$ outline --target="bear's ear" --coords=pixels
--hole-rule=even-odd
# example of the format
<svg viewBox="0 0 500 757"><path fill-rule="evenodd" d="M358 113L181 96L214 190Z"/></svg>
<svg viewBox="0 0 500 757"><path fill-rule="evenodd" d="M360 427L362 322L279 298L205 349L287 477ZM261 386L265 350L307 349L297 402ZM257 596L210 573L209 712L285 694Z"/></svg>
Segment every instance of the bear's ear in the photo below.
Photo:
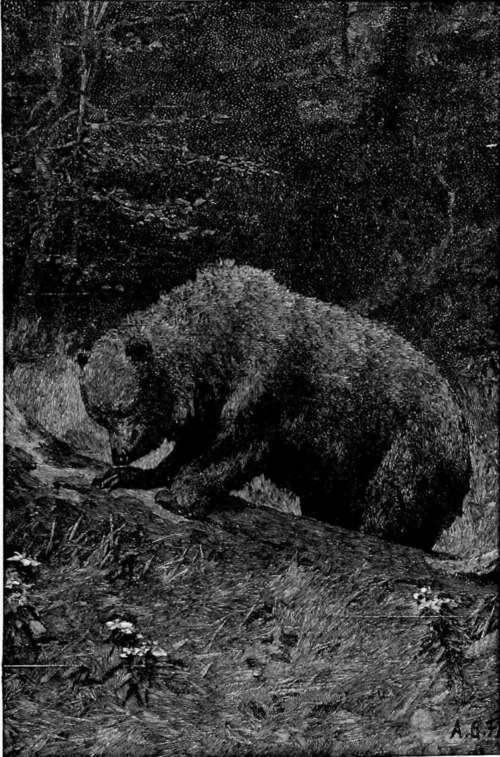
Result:
<svg viewBox="0 0 500 757"><path fill-rule="evenodd" d="M80 368L80 369L84 370L83 369L87 363L89 358L89 354L88 351L79 351L76 356L77 361Z"/></svg>
<svg viewBox="0 0 500 757"><path fill-rule="evenodd" d="M125 346L125 355L135 362L141 362L147 359L152 353L152 345L147 339L131 338Z"/></svg>

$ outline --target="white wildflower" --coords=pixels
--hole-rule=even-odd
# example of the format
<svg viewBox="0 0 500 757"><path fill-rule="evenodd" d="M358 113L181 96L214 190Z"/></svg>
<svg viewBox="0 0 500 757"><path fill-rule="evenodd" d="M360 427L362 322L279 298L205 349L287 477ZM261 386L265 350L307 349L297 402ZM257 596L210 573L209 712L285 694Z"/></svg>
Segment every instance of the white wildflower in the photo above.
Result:
<svg viewBox="0 0 500 757"><path fill-rule="evenodd" d="M18 580L17 578L13 576L8 576L5 582L5 587L6 589L10 589L16 586L22 586L22 581Z"/></svg>
<svg viewBox="0 0 500 757"><path fill-rule="evenodd" d="M37 567L41 565L41 563L33 558L28 558L24 553L15 552L14 556L7 558L7 562L15 562L19 563L25 567Z"/></svg>
<svg viewBox="0 0 500 757"><path fill-rule="evenodd" d="M165 657L168 655L167 651L162 648L163 647L156 646L151 649L151 654L155 657Z"/></svg>
<svg viewBox="0 0 500 757"><path fill-rule="evenodd" d="M118 630L122 632L127 634L134 633L135 627L132 622L123 620L117 618L106 622L106 627L111 630Z"/></svg>
<svg viewBox="0 0 500 757"><path fill-rule="evenodd" d="M120 621L119 626L120 630L125 631L130 631L134 630L135 627L133 623L129 621Z"/></svg>
<svg viewBox="0 0 500 757"><path fill-rule="evenodd" d="M418 611L421 613L427 610L438 614L442 612L444 605L453 608L457 606L455 601L448 597L439 597L432 591L430 587L422 587L419 591L413 594L413 598L416 600Z"/></svg>

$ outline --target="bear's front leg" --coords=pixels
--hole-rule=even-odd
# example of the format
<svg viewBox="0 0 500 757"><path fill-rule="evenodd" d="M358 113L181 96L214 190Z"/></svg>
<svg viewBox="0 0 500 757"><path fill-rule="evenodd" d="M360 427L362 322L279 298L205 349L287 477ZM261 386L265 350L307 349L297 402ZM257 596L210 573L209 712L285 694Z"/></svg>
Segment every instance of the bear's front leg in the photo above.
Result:
<svg viewBox="0 0 500 757"><path fill-rule="evenodd" d="M183 466L194 458L194 453L199 448L181 441L175 445L174 450L153 469L142 469L131 466L118 466L108 469L105 473L98 476L92 481L93 485L109 490L120 488L127 488L150 489L169 484Z"/></svg>
<svg viewBox="0 0 500 757"><path fill-rule="evenodd" d="M158 492L155 498L157 502L167 509L187 517L201 518L216 506L224 501L232 489L239 488L255 475L264 472L266 445L260 444L202 467L204 460L187 466L180 472L169 489L163 489Z"/></svg>

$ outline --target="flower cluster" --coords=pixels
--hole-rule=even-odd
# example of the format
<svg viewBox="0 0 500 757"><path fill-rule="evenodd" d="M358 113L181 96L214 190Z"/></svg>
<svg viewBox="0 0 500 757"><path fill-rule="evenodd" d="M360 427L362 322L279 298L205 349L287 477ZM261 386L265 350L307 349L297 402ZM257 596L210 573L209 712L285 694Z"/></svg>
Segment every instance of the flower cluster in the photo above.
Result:
<svg viewBox="0 0 500 757"><path fill-rule="evenodd" d="M30 603L28 593L33 584L27 582L32 578L42 563L16 551L13 556L9 557L6 561L9 565L5 573L5 579L4 583L6 598L11 611L16 612L20 608L29 608Z"/></svg>
<svg viewBox="0 0 500 757"><path fill-rule="evenodd" d="M166 657L168 652L158 645L157 641L153 641L151 642L142 642L139 646L133 647L123 647L119 657L126 658L133 657L144 658L146 655L150 655L156 658ZM142 635L138 635L139 638Z"/></svg>
<svg viewBox="0 0 500 757"><path fill-rule="evenodd" d="M5 591L7 600L12 609L17 607L26 606L28 603L28 589L31 588L31 584L26 584L22 579L17 570L11 569L7 569L5 579Z"/></svg>
<svg viewBox="0 0 500 757"><path fill-rule="evenodd" d="M114 620L107 621L105 625L111 631L117 631L122 634L136 635L135 625L130 621L123 620L117 619L112 619Z"/></svg>
<svg viewBox="0 0 500 757"><path fill-rule="evenodd" d="M120 657L124 659L142 659L149 656L155 658L166 657L168 653L160 646L156 640L150 641L144 639L144 635L138 632L133 622L116 618L106 622L106 626L111 633L111 639L113 644L121 648Z"/></svg>
<svg viewBox="0 0 500 757"><path fill-rule="evenodd" d="M15 570L8 570L6 574L5 585L5 589L8 591L19 591L21 587L25 585Z"/></svg>
<svg viewBox="0 0 500 757"><path fill-rule="evenodd" d="M430 587L423 587L413 594L413 598L416 600L417 608L419 613L433 613L440 614L443 610L444 607L452 608L456 607L456 602L448 597L441 597L434 593Z"/></svg>
<svg viewBox="0 0 500 757"><path fill-rule="evenodd" d="M25 555L18 552L15 552L14 556L7 558L7 562L16 563L25 568L37 569L41 564L41 563L33 558L30 558Z"/></svg>
<svg viewBox="0 0 500 757"><path fill-rule="evenodd" d="M12 649L23 650L23 654L36 652L38 642L46 634L46 629L40 619L37 609L33 603L30 593L33 584L28 582L28 578L33 576L33 572L41 564L37 561L17 553L13 558L7 558L10 565L6 570L4 583L5 591L4 624L4 635L7 646Z"/></svg>

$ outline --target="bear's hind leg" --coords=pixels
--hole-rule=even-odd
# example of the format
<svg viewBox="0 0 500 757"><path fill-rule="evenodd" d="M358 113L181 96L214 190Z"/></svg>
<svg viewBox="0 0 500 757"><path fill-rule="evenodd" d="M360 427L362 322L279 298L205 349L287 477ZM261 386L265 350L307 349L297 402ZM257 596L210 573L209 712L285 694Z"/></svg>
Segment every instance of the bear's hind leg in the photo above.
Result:
<svg viewBox="0 0 500 757"><path fill-rule="evenodd" d="M445 460L434 442L407 434L401 434L396 437L367 488L365 493L362 522L362 530L390 540L430 550L444 528L448 527L459 510L453 479L453 462Z"/></svg>

